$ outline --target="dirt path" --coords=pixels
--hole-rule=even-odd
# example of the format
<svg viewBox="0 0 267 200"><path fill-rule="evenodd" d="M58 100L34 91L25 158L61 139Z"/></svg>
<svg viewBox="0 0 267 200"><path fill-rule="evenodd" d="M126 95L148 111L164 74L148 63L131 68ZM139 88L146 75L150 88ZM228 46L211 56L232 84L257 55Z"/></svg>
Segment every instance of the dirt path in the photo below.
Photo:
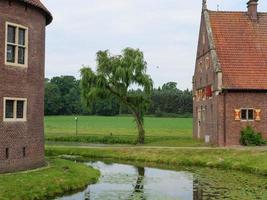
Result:
<svg viewBox="0 0 267 200"><path fill-rule="evenodd" d="M137 148L152 149L184 149L203 150L208 150L206 149L216 150L214 149L223 150L231 149L238 150L246 150L263 151L267 151L267 146L255 147L245 147L241 146L223 147L175 147L155 146L151 146L145 145L147 146L137 145L138 146L132 145L121 145L117 144L113 145L107 144L94 144L88 143L68 142L46 142L46 145L57 146L67 146L71 147L88 148L134 148L139 149Z"/></svg>

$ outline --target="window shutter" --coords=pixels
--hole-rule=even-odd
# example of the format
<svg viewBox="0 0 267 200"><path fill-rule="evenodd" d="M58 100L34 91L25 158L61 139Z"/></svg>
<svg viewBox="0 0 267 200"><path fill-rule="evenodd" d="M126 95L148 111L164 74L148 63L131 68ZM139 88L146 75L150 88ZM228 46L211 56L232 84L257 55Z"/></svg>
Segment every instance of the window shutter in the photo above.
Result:
<svg viewBox="0 0 267 200"><path fill-rule="evenodd" d="M206 96L208 97L212 97L212 90L211 85L210 85L206 87Z"/></svg>
<svg viewBox="0 0 267 200"><path fill-rule="evenodd" d="M255 121L260 121L261 120L260 113L261 115L261 110L259 109L255 109Z"/></svg>
<svg viewBox="0 0 267 200"><path fill-rule="evenodd" d="M240 121L240 109L235 109L235 119L236 121Z"/></svg>

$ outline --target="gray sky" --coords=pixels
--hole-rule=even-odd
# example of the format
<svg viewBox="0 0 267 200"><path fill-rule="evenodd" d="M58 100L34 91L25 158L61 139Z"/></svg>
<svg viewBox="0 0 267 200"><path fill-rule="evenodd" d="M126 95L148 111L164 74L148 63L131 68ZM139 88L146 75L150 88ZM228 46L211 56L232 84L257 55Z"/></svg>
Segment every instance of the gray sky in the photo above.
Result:
<svg viewBox="0 0 267 200"><path fill-rule="evenodd" d="M178 83L178 87L182 89L191 88L191 83L194 67L198 36L202 0L96 0L43 0L43 2L52 13L54 17L54 21L47 28L46 61L46 77L50 78L54 76L65 75L73 75L79 78L79 70L83 64L95 68L95 55L97 51L109 49L114 54L119 54L122 49L126 47L138 48L142 50L148 63L148 72L151 76L156 87L170 81L174 81ZM208 5L209 9L216 10L219 3L219 10L246 10L246 2L249 0L208 0ZM260 0L259 9L262 11L267 10L267 1Z"/></svg>

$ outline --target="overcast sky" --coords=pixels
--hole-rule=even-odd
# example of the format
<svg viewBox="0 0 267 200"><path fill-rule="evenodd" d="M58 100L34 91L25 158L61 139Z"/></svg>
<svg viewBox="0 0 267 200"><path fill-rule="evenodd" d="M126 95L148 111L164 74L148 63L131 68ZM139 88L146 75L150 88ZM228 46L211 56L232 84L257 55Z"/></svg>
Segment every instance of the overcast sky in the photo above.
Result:
<svg viewBox="0 0 267 200"><path fill-rule="evenodd" d="M170 81L176 81L180 89L191 88L191 83L194 67L198 36L202 0L96 0L43 0L44 3L54 16L54 21L47 28L46 61L46 77L50 77L62 75L73 75L79 78L79 70L83 64L95 68L95 57L97 51L109 49L114 54L119 54L122 49L126 47L138 48L144 52L148 65L148 72L151 76L156 87ZM209 9L216 10L219 3L219 10L246 10L246 2L249 0L209 0L208 5ZM267 11L267 1L259 0L260 5L258 9Z"/></svg>

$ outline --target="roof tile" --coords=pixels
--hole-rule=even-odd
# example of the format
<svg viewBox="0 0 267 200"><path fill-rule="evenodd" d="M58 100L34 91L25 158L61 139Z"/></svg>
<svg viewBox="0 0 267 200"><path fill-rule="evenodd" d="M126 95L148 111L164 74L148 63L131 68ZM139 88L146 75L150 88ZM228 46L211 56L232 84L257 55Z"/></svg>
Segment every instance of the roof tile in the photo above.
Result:
<svg viewBox="0 0 267 200"><path fill-rule="evenodd" d="M221 12L209 11L210 20L216 49L221 66L223 75L223 84L224 88L239 89L267 89L267 13L259 13L259 18L257 22L252 22L246 12Z"/></svg>

